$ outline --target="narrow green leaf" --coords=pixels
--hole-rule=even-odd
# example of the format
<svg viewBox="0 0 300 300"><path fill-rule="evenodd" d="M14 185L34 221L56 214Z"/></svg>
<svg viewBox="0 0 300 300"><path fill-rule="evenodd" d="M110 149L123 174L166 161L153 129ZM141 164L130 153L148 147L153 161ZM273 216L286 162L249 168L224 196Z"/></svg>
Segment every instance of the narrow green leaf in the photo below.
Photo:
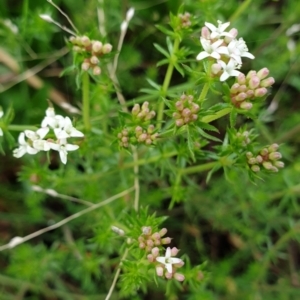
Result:
<svg viewBox="0 0 300 300"><path fill-rule="evenodd" d="M198 128L198 133L199 131L200 135L210 140L212 140L218 142L222 142L221 140L211 135L210 135L204 131L200 128Z"/></svg>
<svg viewBox="0 0 300 300"><path fill-rule="evenodd" d="M168 57L170 57L170 54L163 48L158 44L154 43L154 47L161 53L165 56Z"/></svg>

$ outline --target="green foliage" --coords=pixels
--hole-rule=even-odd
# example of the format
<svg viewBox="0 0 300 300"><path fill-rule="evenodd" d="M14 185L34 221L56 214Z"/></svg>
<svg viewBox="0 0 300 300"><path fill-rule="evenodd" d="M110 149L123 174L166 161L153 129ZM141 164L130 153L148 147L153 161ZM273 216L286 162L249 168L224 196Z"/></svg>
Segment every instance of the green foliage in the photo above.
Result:
<svg viewBox="0 0 300 300"><path fill-rule="evenodd" d="M4 114L0 116L0 269L0 299L107 299L112 288L110 299L187 299L191 300L236 299L299 299L300 185L299 128L299 28L300 1L290 0L285 2L260 0L256 1L219 0L207 1L80 1L58 0L54 3L67 14L78 29L74 36L89 38L92 44L81 45L82 41L70 42L70 35L54 24L45 21L38 15L45 14L62 25L76 31L62 14L48 1L27 1L18 2L1 1L0 36L2 41L0 49L0 104ZM244 99L237 99L233 86L238 81L231 77L220 83L220 74L213 71L214 58L196 60L196 56L203 51L199 38L205 22L216 23L231 21L230 28L237 28L255 59L243 58L242 73L267 67L276 82L266 93L252 95L250 110L241 105ZM11 151L17 148L19 132L38 130L49 105L54 107L56 115L69 116L73 126L85 135L69 137L67 142L80 149L68 153L66 165L61 162L61 153L53 149L17 159ZM165 264L157 262L156 257L165 257L168 246L181 250L176 256L185 263L181 268L173 265L171 279L167 279ZM120 40L120 27L130 6L135 8L135 15L127 23L122 48ZM113 45L112 51L92 50L93 41ZM55 132L46 138L54 142ZM29 239L18 245L23 236ZM88 63L85 73L83 63Z"/></svg>

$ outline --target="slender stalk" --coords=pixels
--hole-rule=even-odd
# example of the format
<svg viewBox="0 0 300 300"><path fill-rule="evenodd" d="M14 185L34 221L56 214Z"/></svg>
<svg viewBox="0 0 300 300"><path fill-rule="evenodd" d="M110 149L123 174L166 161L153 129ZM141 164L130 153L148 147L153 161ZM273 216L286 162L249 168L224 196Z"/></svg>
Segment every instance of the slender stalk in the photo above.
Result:
<svg viewBox="0 0 300 300"><path fill-rule="evenodd" d="M15 242L14 246L12 242L11 242L2 246L0 246L0 251L13 248L13 247L23 243L27 241L45 233L46 232L56 229L81 216L92 211L108 204L126 195L134 190L134 187L132 187L128 189L105 200L99 203L93 205L68 217L50 226L44 228L28 235L24 237L20 237L19 243Z"/></svg>
<svg viewBox="0 0 300 300"><path fill-rule="evenodd" d="M165 77L163 84L161 93L162 97L166 97L167 93L169 87L173 72L174 68L177 58L175 54L178 50L180 42L180 41L177 37L174 41L173 48L173 52L171 55L170 60ZM157 121L157 125L158 129L160 129L162 125L163 116L164 108L164 102L162 98L158 108Z"/></svg>
<svg viewBox="0 0 300 300"><path fill-rule="evenodd" d="M239 18L240 15L247 9L250 4L251 4L252 0L246 0L240 5L236 7L238 7L237 9L230 18L229 21L232 22Z"/></svg>
<svg viewBox="0 0 300 300"><path fill-rule="evenodd" d="M84 126L86 131L90 131L91 127L90 120L90 107L89 94L89 90L90 80L88 72L84 72L82 78L82 89L83 107L83 118Z"/></svg>
<svg viewBox="0 0 300 300"><path fill-rule="evenodd" d="M128 254L129 250L127 247L122 258L121 259L120 265L119 266L115 274L112 284L108 293L105 299L105 300L109 300L113 292L119 276L121 271L121 265L123 260L125 260Z"/></svg>
<svg viewBox="0 0 300 300"><path fill-rule="evenodd" d="M134 173L135 177L134 182L135 194L134 207L135 211L138 211L139 209L139 199L140 193L139 176L139 166L137 162L138 162L138 153L136 148L135 147L131 147L133 148L134 167Z"/></svg>

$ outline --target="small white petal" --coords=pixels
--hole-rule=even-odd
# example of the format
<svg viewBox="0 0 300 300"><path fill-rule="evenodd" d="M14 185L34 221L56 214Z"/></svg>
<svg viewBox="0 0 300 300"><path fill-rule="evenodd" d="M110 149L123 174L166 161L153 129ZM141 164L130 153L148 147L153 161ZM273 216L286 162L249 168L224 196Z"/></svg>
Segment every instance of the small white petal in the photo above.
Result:
<svg viewBox="0 0 300 300"><path fill-rule="evenodd" d="M65 147L67 151L74 151L78 149L80 147L77 145L67 144Z"/></svg>
<svg viewBox="0 0 300 300"><path fill-rule="evenodd" d="M67 152L61 149L59 152L60 158L63 164L66 164L67 160Z"/></svg>

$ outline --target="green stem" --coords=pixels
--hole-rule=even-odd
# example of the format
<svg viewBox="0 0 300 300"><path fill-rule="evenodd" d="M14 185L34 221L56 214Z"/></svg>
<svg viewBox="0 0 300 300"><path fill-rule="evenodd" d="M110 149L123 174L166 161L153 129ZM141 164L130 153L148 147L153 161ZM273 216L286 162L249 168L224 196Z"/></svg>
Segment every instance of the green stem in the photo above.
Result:
<svg viewBox="0 0 300 300"><path fill-rule="evenodd" d="M252 0L246 0L240 5L239 5L237 9L230 18L229 21L232 22L237 19L238 19L241 14L247 9L250 4L251 4Z"/></svg>
<svg viewBox="0 0 300 300"><path fill-rule="evenodd" d="M216 114L212 115L205 116L200 120L205 123L209 123L222 117L228 114L232 111L232 108L227 108L223 109L217 112Z"/></svg>
<svg viewBox="0 0 300 300"><path fill-rule="evenodd" d="M38 127L25 125L8 125L7 128L8 130L13 131L18 131L31 130L35 131L38 130Z"/></svg>
<svg viewBox="0 0 300 300"><path fill-rule="evenodd" d="M90 81L88 72L84 72L82 78L82 89L83 107L83 118L84 126L86 131L90 131L91 127L90 120L90 111L89 92L89 85Z"/></svg>
<svg viewBox="0 0 300 300"><path fill-rule="evenodd" d="M175 63L176 63L177 58L175 54L178 50L180 42L180 41L177 37L174 41L173 48L173 52L171 55L170 60L165 77L162 88L161 93L162 97L166 97L167 93L169 87L173 72ZM162 98L159 104L157 118L157 125L158 129L160 129L162 124L164 108L164 102Z"/></svg>

